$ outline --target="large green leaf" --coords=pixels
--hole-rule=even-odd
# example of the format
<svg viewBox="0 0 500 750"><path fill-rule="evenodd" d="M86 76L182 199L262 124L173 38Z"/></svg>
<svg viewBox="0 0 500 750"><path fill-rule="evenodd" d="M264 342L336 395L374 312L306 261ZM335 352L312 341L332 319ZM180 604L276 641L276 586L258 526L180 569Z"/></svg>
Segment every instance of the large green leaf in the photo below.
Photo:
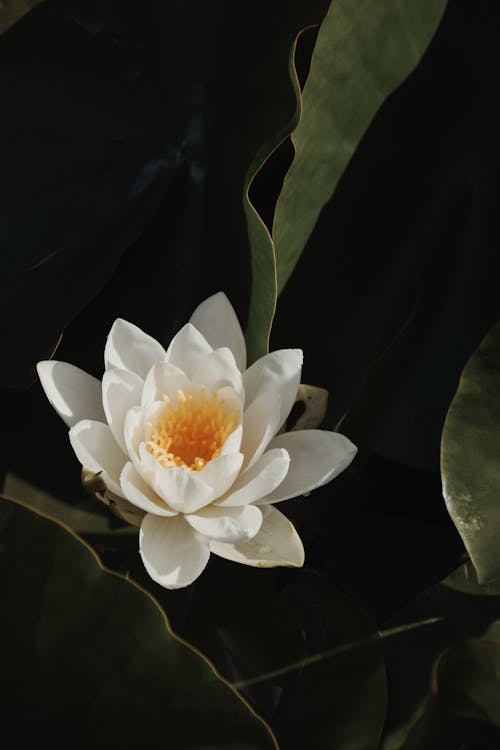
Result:
<svg viewBox="0 0 500 750"><path fill-rule="evenodd" d="M286 283L313 229L322 208L331 197L342 174L372 119L386 98L408 75L418 63L437 27L446 6L446 0L334 0L320 29L302 99L302 117L292 137L296 152L294 161L287 175L276 208L273 234L276 248L279 292Z"/></svg>
<svg viewBox="0 0 500 750"><path fill-rule="evenodd" d="M446 580L425 591L386 624L381 632L386 637L389 704L388 713L381 750L487 750L498 745L488 743L498 721L499 661L499 643L494 641L500 613L500 596L472 589L466 593L452 589Z"/></svg>
<svg viewBox="0 0 500 750"><path fill-rule="evenodd" d="M446 6L446 0L362 0L333 0L320 28L303 96L295 85L299 100L295 118L300 117L292 138L295 149L295 158L284 180L282 191L277 202L271 239L256 216L248 210L253 259L253 284L248 336L253 351L262 353L270 331L275 302L273 292L280 293L297 263L322 209L331 197L346 167L375 114L386 98L408 75L418 63L436 29Z"/></svg>
<svg viewBox="0 0 500 750"><path fill-rule="evenodd" d="M476 568L479 584L500 578L500 411L500 324L496 324L485 337L464 368L457 391L447 415L442 436L441 461L443 492L448 510Z"/></svg>
<svg viewBox="0 0 500 750"><path fill-rule="evenodd" d="M207 661L172 635L167 621L154 599L138 586L103 568L89 548L69 530L21 505L4 499L0 500L0 577L2 664L2 679L9 688L2 693L2 735L16 737L16 747L27 747L34 741L51 738L52 746L60 747L61 738L71 736L71 748L154 747L161 736L169 747L252 750L277 747L269 730L229 686L224 684Z"/></svg>
<svg viewBox="0 0 500 750"><path fill-rule="evenodd" d="M145 575L136 556L126 568L127 574L149 589L169 614L175 631L206 654L215 664L220 672L240 690L269 722L281 747L291 750L334 748L338 750L377 750L386 710L386 685L384 644L370 616L346 595L333 589L311 570L256 569L235 564L213 557L200 579L187 590L169 591L162 589Z"/></svg>

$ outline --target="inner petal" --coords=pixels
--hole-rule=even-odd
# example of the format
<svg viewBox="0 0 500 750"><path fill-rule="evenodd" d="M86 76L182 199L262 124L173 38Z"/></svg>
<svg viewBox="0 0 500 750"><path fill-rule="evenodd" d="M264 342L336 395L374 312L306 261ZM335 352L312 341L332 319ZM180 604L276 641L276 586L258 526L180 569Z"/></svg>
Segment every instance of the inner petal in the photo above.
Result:
<svg viewBox="0 0 500 750"><path fill-rule="evenodd" d="M149 426L149 438L146 442L147 449L164 468L183 467L196 471L202 470L208 462L218 457L227 438L240 425L240 412L236 409L215 391L208 392L204 387L191 393L185 389L178 389L175 402L164 394L164 407L161 412Z"/></svg>

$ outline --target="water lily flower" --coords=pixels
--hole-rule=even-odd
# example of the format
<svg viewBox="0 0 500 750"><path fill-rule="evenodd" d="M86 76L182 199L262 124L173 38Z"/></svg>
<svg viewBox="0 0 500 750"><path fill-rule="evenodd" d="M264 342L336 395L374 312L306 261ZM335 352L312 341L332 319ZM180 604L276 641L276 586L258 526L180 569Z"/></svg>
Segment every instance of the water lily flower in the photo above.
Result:
<svg viewBox="0 0 500 750"><path fill-rule="evenodd" d="M238 319L227 297L221 291L200 304L186 325L174 336L167 349L133 324L118 318L110 330L104 352L105 368L102 382L71 364L51 360L37 363L39 378L49 401L69 427L69 440L82 466L101 475L109 498L129 505L140 518L139 549L148 574L163 587L174 589L189 585L202 573L212 553L232 561L260 567L304 565L304 549L294 526L274 505L290 498L306 494L337 476L352 460L357 449L343 434L315 429L282 432L283 427L295 400L301 377L302 353L300 349L285 349L266 354L247 369L245 341Z"/></svg>

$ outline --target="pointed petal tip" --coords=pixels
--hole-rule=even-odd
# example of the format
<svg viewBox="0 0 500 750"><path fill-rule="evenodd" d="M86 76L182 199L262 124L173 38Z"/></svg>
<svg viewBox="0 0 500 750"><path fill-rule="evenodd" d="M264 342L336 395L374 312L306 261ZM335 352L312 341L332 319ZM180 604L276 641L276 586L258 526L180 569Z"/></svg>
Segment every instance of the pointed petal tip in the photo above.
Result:
<svg viewBox="0 0 500 750"><path fill-rule="evenodd" d="M128 327L132 325L130 322L122 318L118 317L113 322L110 328L106 338L108 339L115 333L116 329L122 326L124 327Z"/></svg>
<svg viewBox="0 0 500 750"><path fill-rule="evenodd" d="M205 302L209 300L220 300L225 302L232 306L230 302L228 297L224 291L220 290L219 291L214 293L208 297L205 301Z"/></svg>
<svg viewBox="0 0 500 750"><path fill-rule="evenodd" d="M117 318L113 323L107 337L104 352L104 361L106 370L113 367L132 371L144 379L151 366L157 361L164 361L166 353L162 345L155 339L143 331L136 325L122 318Z"/></svg>
<svg viewBox="0 0 500 750"><path fill-rule="evenodd" d="M294 348L296 349L292 349L291 351L296 354L298 362L299 362L302 366L304 357L303 350L299 348Z"/></svg>
<svg viewBox="0 0 500 750"><path fill-rule="evenodd" d="M114 327L118 325L122 325L130 326L134 325L134 324L127 320L121 317L117 317L114 321L111 327L110 332Z"/></svg>
<svg viewBox="0 0 500 750"><path fill-rule="evenodd" d="M99 421L106 419L103 412L101 401L101 384L99 380L74 365L59 360L43 360L35 364L40 383L49 402L69 428L85 417Z"/></svg>
<svg viewBox="0 0 500 750"><path fill-rule="evenodd" d="M74 366L68 363L56 360L42 360L36 363L36 370L40 381L44 389L53 387L53 371L58 366L62 368L74 368Z"/></svg>
<svg viewBox="0 0 500 750"><path fill-rule="evenodd" d="M346 436L341 433L336 433L343 438L347 455L349 456L351 461L352 461L358 452L358 447Z"/></svg>
<svg viewBox="0 0 500 750"><path fill-rule="evenodd" d="M305 560L304 546L293 524L282 513L272 506L263 509L263 522L258 534L249 541L242 544L234 544L210 540L210 548L213 553L223 558L254 567L262 568L279 567L302 567Z"/></svg>
<svg viewBox="0 0 500 750"><path fill-rule="evenodd" d="M236 312L227 295L222 291L218 291L201 302L196 308L190 318L190 322L203 334L210 345L215 349L227 347L232 351L239 369L242 373L246 368L246 345L244 335Z"/></svg>
<svg viewBox="0 0 500 750"><path fill-rule="evenodd" d="M36 369L38 374L40 375L44 373L47 369L55 360L42 360L36 363Z"/></svg>

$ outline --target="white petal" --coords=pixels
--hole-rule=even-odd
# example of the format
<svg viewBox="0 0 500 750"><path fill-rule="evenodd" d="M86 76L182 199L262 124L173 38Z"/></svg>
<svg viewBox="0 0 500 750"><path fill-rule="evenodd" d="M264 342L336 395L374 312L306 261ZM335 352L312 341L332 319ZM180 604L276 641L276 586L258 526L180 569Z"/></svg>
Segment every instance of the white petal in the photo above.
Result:
<svg viewBox="0 0 500 750"><path fill-rule="evenodd" d="M224 494L233 484L241 468L243 461L243 453L227 453L209 461L205 467L197 473L200 479L214 489L214 497L218 497Z"/></svg>
<svg viewBox="0 0 500 750"><path fill-rule="evenodd" d="M236 411L240 414L243 414L244 401L243 394L239 395L231 386L225 386L217 390L217 397L219 401L223 401L227 412Z"/></svg>
<svg viewBox="0 0 500 750"><path fill-rule="evenodd" d="M241 446L241 451L245 457L243 469L247 468L257 461L265 450L270 441L276 433L281 417L281 400L279 395L270 393L261 393L252 403L243 416L243 434Z"/></svg>
<svg viewBox="0 0 500 750"><path fill-rule="evenodd" d="M96 421L82 420L69 430L70 442L80 463L85 467L94 472L102 472L102 476L108 489L118 495L123 496L119 481L120 474L127 460L125 455L116 442L108 425Z"/></svg>
<svg viewBox="0 0 500 750"><path fill-rule="evenodd" d="M303 430L280 434L275 437L270 444L270 448L283 448L289 452L291 462L288 473L283 482L266 498L265 502L274 503L301 495L325 484L343 471L351 462L356 454L357 449L348 438L338 433L321 430Z"/></svg>
<svg viewBox="0 0 500 750"><path fill-rule="evenodd" d="M260 530L255 537L246 543L234 544L214 541L210 541L210 548L212 552L226 559L256 567L269 567L284 566L301 567L304 562L304 551L302 543L293 525L285 516L271 505L267 510Z"/></svg>
<svg viewBox="0 0 500 750"><path fill-rule="evenodd" d="M215 349L225 346L229 347L233 353L238 367L242 372L246 367L246 348L244 336L236 314L227 297L222 291L211 296L198 306L189 320L204 336L209 344Z"/></svg>
<svg viewBox="0 0 500 750"><path fill-rule="evenodd" d="M100 381L77 367L64 362L51 360L38 362L37 369L41 384L50 403L65 422L67 426L71 427L84 418L105 422L105 417L101 397L101 385Z"/></svg>
<svg viewBox="0 0 500 750"><path fill-rule="evenodd" d="M127 454L133 462L135 467L140 471L140 462L139 449L141 444L145 439L145 422L146 410L140 407L132 407L127 413L125 420L124 431L124 436Z"/></svg>
<svg viewBox="0 0 500 750"><path fill-rule="evenodd" d="M195 514L187 515L186 519L195 530L215 541L220 541L228 543L246 542L254 537L258 532L262 524L262 511L255 506L251 505L235 508L219 508L211 505Z"/></svg>
<svg viewBox="0 0 500 750"><path fill-rule="evenodd" d="M271 393L280 395L282 402L278 429L283 425L295 401L300 381L303 355L301 350L295 349L278 350L264 356L255 362L244 374L243 379L247 407L263 393Z"/></svg>
<svg viewBox="0 0 500 750"><path fill-rule="evenodd" d="M243 426L240 424L228 437L224 443L221 449L221 456L230 454L239 453L242 439L243 431Z"/></svg>
<svg viewBox="0 0 500 750"><path fill-rule="evenodd" d="M140 476L130 461L125 466L120 476L120 482L123 494L133 505L147 512L161 516L170 517L177 515L177 511L175 511L166 504Z"/></svg>
<svg viewBox="0 0 500 750"><path fill-rule="evenodd" d="M124 434L124 427L126 415L129 409L140 404L143 387L143 380L136 374L129 370L119 370L115 368L110 368L104 372L102 383L102 400L107 422L116 440L124 452L127 452Z"/></svg>
<svg viewBox="0 0 500 750"><path fill-rule="evenodd" d="M193 372L192 378L194 382L201 383L211 390L216 391L224 387L230 386L235 390L238 395L242 395L243 391L242 376L236 364L235 359L230 349L226 347L220 348L201 358L197 366Z"/></svg>
<svg viewBox="0 0 500 750"><path fill-rule="evenodd" d="M161 400L167 395L172 400L175 396L178 389L183 389L191 382L183 371L170 363L162 362L160 363L155 363L148 373L145 379L141 402L143 406L147 406L154 401Z"/></svg>
<svg viewBox="0 0 500 750"><path fill-rule="evenodd" d="M178 515L174 518L161 518L157 516L148 514L144 519L141 526L139 537L140 553L145 567L151 578L164 587L170 589L182 588L192 583L202 572L206 566L210 555L209 547L206 539L200 536L191 528L182 515Z"/></svg>
<svg viewBox="0 0 500 750"><path fill-rule="evenodd" d="M212 347L208 344L204 337L191 323L187 323L173 338L167 350L167 361L177 367L184 371L190 379L202 358L213 351Z"/></svg>
<svg viewBox="0 0 500 750"><path fill-rule="evenodd" d="M142 469L140 473L166 503L175 510L184 513L192 513L211 502L215 497L215 491L198 476L199 472L191 471L184 467L176 467L166 468L160 465L147 449L146 445L142 443L139 448Z"/></svg>
<svg viewBox="0 0 500 750"><path fill-rule="evenodd" d="M217 507L234 507L267 500L266 496L278 487L285 477L289 468L290 460L288 452L283 449L273 449L265 452L260 459L238 477L227 495L216 503Z"/></svg>
<svg viewBox="0 0 500 750"><path fill-rule="evenodd" d="M146 441L150 440L153 433L154 432L159 421L165 413L165 401L154 401L146 407L143 407L144 423L143 440Z"/></svg>
<svg viewBox="0 0 500 750"><path fill-rule="evenodd" d="M107 339L104 356L106 370L112 367L120 369L130 370L144 379L152 366L156 362L165 360L166 352L160 343L133 324L119 318L114 322Z"/></svg>

